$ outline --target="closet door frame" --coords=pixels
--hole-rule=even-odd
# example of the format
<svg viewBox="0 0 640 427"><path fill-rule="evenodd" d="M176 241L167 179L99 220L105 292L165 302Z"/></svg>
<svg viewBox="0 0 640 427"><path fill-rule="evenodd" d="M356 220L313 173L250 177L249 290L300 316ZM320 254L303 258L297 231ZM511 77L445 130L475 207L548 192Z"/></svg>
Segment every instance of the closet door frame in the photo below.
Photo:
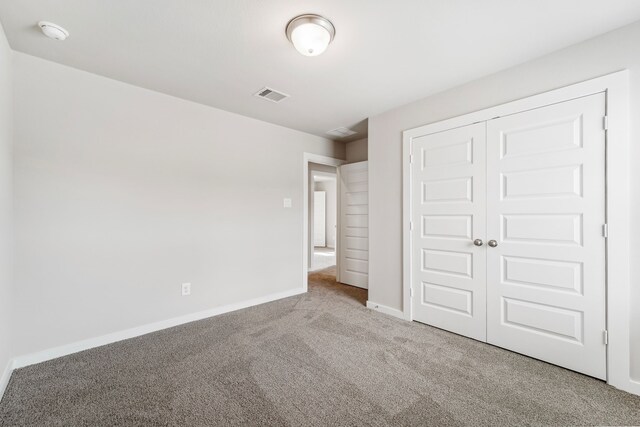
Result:
<svg viewBox="0 0 640 427"><path fill-rule="evenodd" d="M574 99L599 93L606 93L606 117L603 121L606 131L606 214L608 229L606 244L606 253L616 255L607 257L606 285L607 289L606 314L608 335L607 358L607 384L640 395L640 382L631 379L630 364L630 309L629 305L630 289L630 258L629 254L630 240L630 195L629 88L629 74L627 70L618 72L479 111L412 129L403 131L403 317L409 321L413 320L411 310L412 256L411 225L411 192L412 141L414 137L448 130Z"/></svg>

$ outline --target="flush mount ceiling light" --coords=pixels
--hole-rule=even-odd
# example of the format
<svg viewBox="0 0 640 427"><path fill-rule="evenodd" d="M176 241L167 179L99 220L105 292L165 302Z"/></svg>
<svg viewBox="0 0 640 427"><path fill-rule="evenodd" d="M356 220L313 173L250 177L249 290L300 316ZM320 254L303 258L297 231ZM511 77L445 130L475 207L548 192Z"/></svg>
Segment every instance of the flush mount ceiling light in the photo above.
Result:
<svg viewBox="0 0 640 427"><path fill-rule="evenodd" d="M56 24L50 22L44 21L39 21L38 25L42 31L47 37L58 40L63 41L69 36L69 32L60 26Z"/></svg>
<svg viewBox="0 0 640 427"><path fill-rule="evenodd" d="M286 36L300 54L307 56L315 56L319 55L325 51L335 35L335 28L329 20L321 16L313 14L305 14L294 18L286 25Z"/></svg>

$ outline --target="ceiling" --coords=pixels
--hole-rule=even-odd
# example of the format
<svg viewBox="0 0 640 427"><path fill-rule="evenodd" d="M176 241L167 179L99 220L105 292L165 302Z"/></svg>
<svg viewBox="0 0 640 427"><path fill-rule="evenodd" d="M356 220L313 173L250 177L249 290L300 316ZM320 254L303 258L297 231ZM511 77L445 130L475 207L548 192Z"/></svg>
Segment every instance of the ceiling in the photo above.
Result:
<svg viewBox="0 0 640 427"><path fill-rule="evenodd" d="M366 136L368 117L477 78L535 58L640 19L640 0L425 0L125 0L2 0L0 4L0 17L12 49L132 84L291 128L322 136L329 130L343 126L355 129L359 133L343 140L354 140ZM330 19L336 27L336 39L322 56L304 58L286 40L284 29L289 19L303 13L318 13ZM65 43L44 38L35 24L40 20L53 21L72 33ZM277 105L252 95L266 85L292 96Z"/></svg>

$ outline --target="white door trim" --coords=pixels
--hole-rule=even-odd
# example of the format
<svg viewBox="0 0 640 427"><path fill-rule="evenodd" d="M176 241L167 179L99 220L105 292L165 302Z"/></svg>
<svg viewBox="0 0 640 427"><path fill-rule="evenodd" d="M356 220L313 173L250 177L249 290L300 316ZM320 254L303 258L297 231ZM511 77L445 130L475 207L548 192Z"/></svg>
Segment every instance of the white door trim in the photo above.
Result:
<svg viewBox="0 0 640 427"><path fill-rule="evenodd" d="M608 118L606 176L606 202L608 231L607 254L616 254L607 258L607 324L609 344L607 351L607 382L615 387L640 395L640 382L631 379L630 366L630 309L629 305L630 283L629 234L630 230L629 119L629 74L627 70L618 72L522 99L409 130L403 131L403 311L405 320L412 320L410 291L411 283L411 235L410 231L411 193L411 141L414 136L434 133L577 98L603 92L607 95L606 113Z"/></svg>
<svg viewBox="0 0 640 427"><path fill-rule="evenodd" d="M303 155L303 237L303 253L302 276L302 291L307 293L308 287L309 250L309 163L313 163L336 167L347 163L346 160L339 159L321 155L305 152ZM336 245L339 249L340 244L338 235ZM339 218L337 218L337 227L340 227ZM335 261L338 262L338 256Z"/></svg>

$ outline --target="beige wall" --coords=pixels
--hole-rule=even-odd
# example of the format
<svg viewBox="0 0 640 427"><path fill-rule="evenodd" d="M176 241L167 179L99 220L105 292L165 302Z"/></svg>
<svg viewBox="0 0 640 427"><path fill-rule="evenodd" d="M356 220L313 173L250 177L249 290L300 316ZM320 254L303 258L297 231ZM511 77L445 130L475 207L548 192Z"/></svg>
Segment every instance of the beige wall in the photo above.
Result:
<svg viewBox="0 0 640 427"><path fill-rule="evenodd" d="M13 234L12 205L13 201L12 188L12 112L13 108L12 101L12 52L9 47L1 25L0 26L0 381L9 361L13 356L13 351L11 345L11 299L13 279Z"/></svg>
<svg viewBox="0 0 640 427"><path fill-rule="evenodd" d="M631 76L631 129L632 151L629 156L634 162L640 159L640 64L640 22L521 65L449 90L369 119L370 223L370 253L369 300L397 309L402 309L402 159L402 131L568 85L623 69L629 69ZM640 380L640 263L634 262L632 266L631 324L632 376ZM631 218L640 218L640 168L632 167ZM632 242L640 241L640 220L632 223ZM640 260L640 245L631 245L631 260Z"/></svg>
<svg viewBox="0 0 640 427"><path fill-rule="evenodd" d="M368 160L368 141L367 137L359 140L353 141L346 144L346 159L348 163L353 163Z"/></svg>
<svg viewBox="0 0 640 427"><path fill-rule="evenodd" d="M344 159L344 145L314 136L157 93L15 52L15 115L16 311L16 353L20 355L153 322L302 287L303 151ZM192 282L192 296L181 297L180 284ZM283 209L283 198L292 198L293 208Z"/></svg>

